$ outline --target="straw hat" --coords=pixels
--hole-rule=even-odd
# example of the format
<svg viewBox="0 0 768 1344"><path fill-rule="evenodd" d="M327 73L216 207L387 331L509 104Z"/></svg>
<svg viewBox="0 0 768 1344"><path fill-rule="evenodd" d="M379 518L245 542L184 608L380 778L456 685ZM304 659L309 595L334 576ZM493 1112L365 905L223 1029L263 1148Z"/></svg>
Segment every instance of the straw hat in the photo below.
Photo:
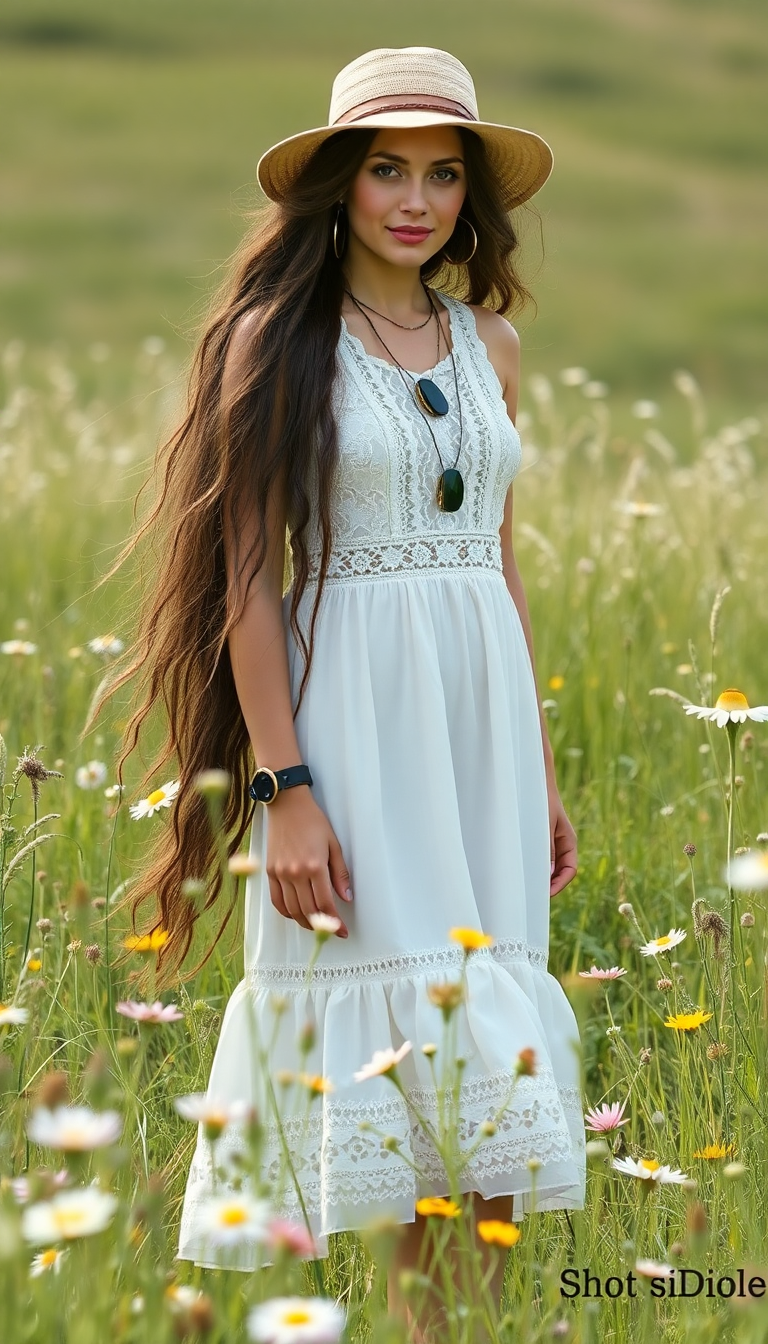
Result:
<svg viewBox="0 0 768 1344"><path fill-rule="evenodd" d="M257 169L258 182L267 196L276 201L281 200L317 148L329 137L348 128L377 129L442 125L469 128L482 140L507 210L526 200L542 186L551 172L554 157L548 143L531 131L480 121L473 79L464 65L450 53L429 47L380 48L365 53L343 68L333 80L328 125L299 133L276 144L261 157Z"/></svg>

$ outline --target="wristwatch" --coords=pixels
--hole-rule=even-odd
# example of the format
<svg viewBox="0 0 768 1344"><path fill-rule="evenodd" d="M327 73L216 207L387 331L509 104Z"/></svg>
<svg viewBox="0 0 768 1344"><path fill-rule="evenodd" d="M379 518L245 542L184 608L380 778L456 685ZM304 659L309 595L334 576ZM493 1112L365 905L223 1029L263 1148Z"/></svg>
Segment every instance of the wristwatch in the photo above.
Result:
<svg viewBox="0 0 768 1344"><path fill-rule="evenodd" d="M313 781L308 765L301 764L276 771L264 767L258 768L249 787L249 792L254 801L269 804L273 802L280 790L302 784L312 785Z"/></svg>

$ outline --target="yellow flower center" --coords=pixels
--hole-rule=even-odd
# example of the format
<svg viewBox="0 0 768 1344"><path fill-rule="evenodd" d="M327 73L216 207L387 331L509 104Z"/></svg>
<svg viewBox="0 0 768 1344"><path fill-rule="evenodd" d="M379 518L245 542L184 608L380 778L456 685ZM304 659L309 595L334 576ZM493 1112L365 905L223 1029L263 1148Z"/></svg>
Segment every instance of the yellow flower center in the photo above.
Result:
<svg viewBox="0 0 768 1344"><path fill-rule="evenodd" d="M650 1159L640 1159L640 1165L650 1172L660 1169L660 1164L656 1160Z"/></svg>
<svg viewBox="0 0 768 1344"><path fill-rule="evenodd" d="M241 1224L247 1221L247 1216L242 1206L229 1206L222 1211L221 1216L222 1223L227 1226L233 1226Z"/></svg>
<svg viewBox="0 0 768 1344"><path fill-rule="evenodd" d="M66 1210L54 1210L54 1222L64 1237L76 1237L87 1220L85 1211L71 1208Z"/></svg>
<svg viewBox="0 0 768 1344"><path fill-rule="evenodd" d="M669 935L664 935L657 938L656 942L658 946L663 946L668 944L671 940Z"/></svg>
<svg viewBox="0 0 768 1344"><path fill-rule="evenodd" d="M157 789L148 795L147 801L149 805L154 807L165 799L166 795L165 791L162 789Z"/></svg>
<svg viewBox="0 0 768 1344"><path fill-rule="evenodd" d="M49 1249L41 1253L40 1258L40 1264L43 1266L48 1267L56 1262L59 1252L54 1249Z"/></svg>
<svg viewBox="0 0 768 1344"><path fill-rule="evenodd" d="M299 1324L306 1324L311 1322L311 1315L305 1308L295 1308L287 1311L283 1317L283 1323L292 1325Z"/></svg>
<svg viewBox="0 0 768 1344"><path fill-rule="evenodd" d="M745 710L749 708L747 698L738 690L734 688L727 688L718 698L714 708L727 711L740 710Z"/></svg>

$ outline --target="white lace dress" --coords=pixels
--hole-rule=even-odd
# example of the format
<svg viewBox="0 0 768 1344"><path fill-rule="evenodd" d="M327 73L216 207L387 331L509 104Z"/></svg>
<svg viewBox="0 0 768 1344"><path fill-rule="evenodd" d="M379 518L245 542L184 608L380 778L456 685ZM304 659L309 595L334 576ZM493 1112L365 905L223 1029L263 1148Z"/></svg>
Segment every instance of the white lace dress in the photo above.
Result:
<svg viewBox="0 0 768 1344"><path fill-rule="evenodd" d="M227 1003L207 1093L212 1100L252 1100L264 1124L263 1176L282 1185L280 1212L301 1221L301 1203L281 1176L281 1151L259 1055L269 1059L269 1074L301 1068L297 1042L303 1030L315 1036L303 1068L331 1079L334 1089L308 1103L306 1087L274 1088L303 1202L321 1256L328 1254L327 1233L358 1228L383 1213L411 1222L418 1196L450 1193L440 1159L389 1078L352 1079L377 1049L413 1042L398 1069L406 1092L423 1113L436 1120L435 1078L421 1045L443 1042L443 1016L426 995L429 983L459 977L464 953L447 935L456 924L493 934L493 945L470 955L467 968L468 1001L456 1014L456 1051L466 1060L460 1099L462 1148L475 1142L480 1125L504 1103L519 1050L535 1050L535 1074L521 1077L494 1135L483 1139L461 1178L462 1190L515 1195L514 1218L528 1212L533 1181L538 1209L583 1208L585 1163L576 1020L559 982L547 971L550 862L546 781L534 682L522 625L502 572L499 534L506 493L521 464L520 442L469 307L441 294L449 314L465 426L459 465L466 488L459 510L443 513L434 499L440 465L429 433L396 368L373 356L342 324L335 394L341 460L334 489L335 546L316 626L313 666L295 727L302 758L313 772L313 796L331 821L350 871L354 902L336 902L350 934L324 943L309 985L305 978L315 936L273 909L266 872L269 808L256 805L250 853L262 866L245 887L245 975ZM213 1252L197 1228L197 1215L212 1189L211 1152L201 1127L187 1181L178 1257L246 1270L268 1261L254 1244ZM449 415L431 422L446 466L454 465L459 428L451 362L447 357L430 372L450 403ZM237 1187L238 1128L226 1131L216 1146L217 1191ZM288 627L289 593L282 603L295 707L304 661ZM310 582L299 609L305 634L317 586ZM399 1153L381 1144L381 1133L402 1140ZM320 547L316 532L310 549L316 574Z"/></svg>

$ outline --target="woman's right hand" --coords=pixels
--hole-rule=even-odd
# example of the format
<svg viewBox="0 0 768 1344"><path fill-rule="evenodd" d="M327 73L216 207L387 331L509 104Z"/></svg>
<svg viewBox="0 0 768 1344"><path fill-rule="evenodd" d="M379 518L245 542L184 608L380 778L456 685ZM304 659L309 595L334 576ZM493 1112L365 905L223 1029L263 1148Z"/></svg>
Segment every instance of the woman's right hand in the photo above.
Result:
<svg viewBox="0 0 768 1344"><path fill-rule="evenodd" d="M279 913L294 920L308 930L312 929L308 916L318 912L340 919L334 901L336 893L343 900L351 900L353 895L346 896L350 880L339 842L325 814L310 795L309 786L305 784L280 792L269 808L267 855L267 870L272 904ZM345 939L349 933L342 920L336 935Z"/></svg>

